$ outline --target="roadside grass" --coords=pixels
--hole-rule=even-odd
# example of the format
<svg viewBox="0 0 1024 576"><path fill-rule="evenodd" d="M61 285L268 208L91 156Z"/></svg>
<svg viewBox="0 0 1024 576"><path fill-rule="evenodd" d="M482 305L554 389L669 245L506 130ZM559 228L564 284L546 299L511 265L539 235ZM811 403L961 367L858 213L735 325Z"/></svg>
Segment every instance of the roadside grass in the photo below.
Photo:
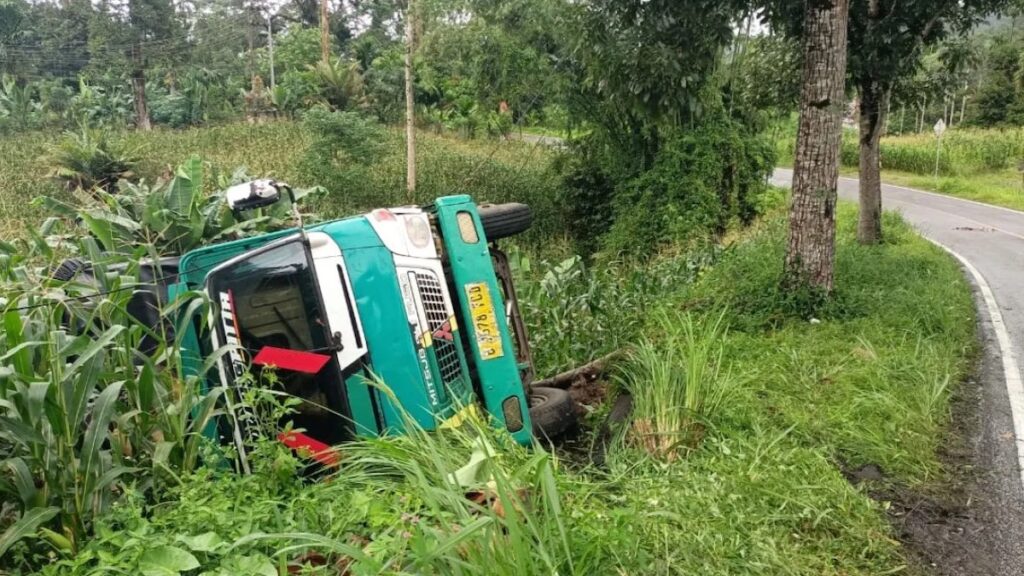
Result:
<svg viewBox="0 0 1024 576"><path fill-rule="evenodd" d="M234 570L242 560L286 571L289 563L323 564L310 574L355 557L354 573L368 573L553 574L714 574L873 575L905 572L908 562L887 520L884 503L869 498L870 486L852 486L841 472L870 462L881 467L887 482L916 486L938 480L943 475L936 454L949 419L948 396L967 369L975 341L970 292L955 263L892 214L885 215L891 233L882 247L860 247L854 240L854 207L840 207L837 267L838 300L812 320L795 315L777 288L786 225L780 212L766 218L693 279L661 292L654 308L633 309L652 341L667 342L682 329L657 320L659 311L687 310L695 332L713 330L719 320L731 328L713 339L722 345L721 368L736 380L721 403L703 415L702 440L675 459L661 459L630 443L614 444L605 467L559 460L538 447L531 451L509 446L491 432L481 430L372 440L347 447L342 471L331 481L311 484L295 478L289 455L269 450L252 478L237 478L227 470L205 468L185 478L164 501L150 506L130 497L117 507L82 553L46 570L46 574L88 574L101 563L132 573L149 551L166 545L188 550L204 570ZM476 478L484 492L489 479L511 513L464 502L466 488L452 485L445 475L472 460L481 439L500 449ZM522 285L543 280L546 263L538 260ZM553 342L562 326L538 326L542 341ZM669 368L685 370L684 350L668 358ZM606 337L597 330L588 336L595 344ZM630 386L645 386L639 372Z"/></svg>
<svg viewBox="0 0 1024 576"><path fill-rule="evenodd" d="M1009 170L958 176L941 176L937 179L932 175L923 175L891 170L883 170L882 177L885 183L893 184L942 194L988 204L1024 211L1024 181L1020 172ZM842 173L855 177L857 171L844 169Z"/></svg>
<svg viewBox="0 0 1024 576"><path fill-rule="evenodd" d="M954 260L920 237L894 213L886 213L887 242L880 247L863 247L855 241L856 208L841 202L838 214L836 277L837 295L833 302L813 317L795 318L778 286L784 247L784 219L765 222L752 239L737 246L695 288L691 296L713 308L726 307L732 329L727 357L748 370L747 400L758 406L736 422L749 427L793 428L790 437L809 447L824 447L839 465L850 468L876 463L891 480L914 486L939 479L943 471L935 455L949 417L949 393L966 374L976 348L974 314L969 288Z"/></svg>

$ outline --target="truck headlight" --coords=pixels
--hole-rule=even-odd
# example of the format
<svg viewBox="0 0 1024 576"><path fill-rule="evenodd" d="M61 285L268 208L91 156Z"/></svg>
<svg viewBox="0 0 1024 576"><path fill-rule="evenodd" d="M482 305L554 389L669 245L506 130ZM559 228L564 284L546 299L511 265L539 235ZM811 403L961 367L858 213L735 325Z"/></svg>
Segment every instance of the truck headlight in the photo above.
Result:
<svg viewBox="0 0 1024 576"><path fill-rule="evenodd" d="M425 248L431 243L431 231L429 223L425 215L408 215L404 217L407 236L411 244L417 248Z"/></svg>

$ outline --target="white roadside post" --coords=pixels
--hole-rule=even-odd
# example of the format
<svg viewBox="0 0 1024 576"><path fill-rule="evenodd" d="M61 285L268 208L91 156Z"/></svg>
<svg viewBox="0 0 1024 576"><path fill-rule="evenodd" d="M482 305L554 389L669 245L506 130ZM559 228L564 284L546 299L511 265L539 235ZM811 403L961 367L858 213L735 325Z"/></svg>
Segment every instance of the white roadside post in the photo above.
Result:
<svg viewBox="0 0 1024 576"><path fill-rule="evenodd" d="M935 172L936 188L938 188L939 168L940 164L941 146L941 139L947 127L943 119L940 118L934 126L934 131L937 140L936 157Z"/></svg>

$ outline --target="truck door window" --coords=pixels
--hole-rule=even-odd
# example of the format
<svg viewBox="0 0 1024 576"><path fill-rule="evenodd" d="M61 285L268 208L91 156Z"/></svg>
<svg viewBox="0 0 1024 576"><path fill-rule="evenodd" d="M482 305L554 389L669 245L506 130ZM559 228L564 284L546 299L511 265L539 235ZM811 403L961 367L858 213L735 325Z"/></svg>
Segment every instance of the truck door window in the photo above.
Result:
<svg viewBox="0 0 1024 576"><path fill-rule="evenodd" d="M262 251L211 274L208 281L210 295L217 307L218 330L222 341L230 343L231 326L219 320L227 318L232 323L238 344L243 350L245 364L267 347L331 356L331 360L315 374L281 369L276 370L276 378L284 392L302 401L289 417L295 428L304 429L306 434L326 444L336 444L350 438L349 418L341 375L334 352L326 315L321 304L319 290L305 245L297 240ZM257 382L265 382L261 367L253 365L252 370Z"/></svg>

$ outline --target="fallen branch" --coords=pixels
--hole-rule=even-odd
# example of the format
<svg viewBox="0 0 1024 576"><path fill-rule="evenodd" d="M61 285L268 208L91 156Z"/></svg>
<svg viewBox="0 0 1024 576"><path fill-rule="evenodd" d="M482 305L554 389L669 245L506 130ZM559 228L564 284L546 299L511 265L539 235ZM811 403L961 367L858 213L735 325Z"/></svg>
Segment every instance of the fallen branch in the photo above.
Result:
<svg viewBox="0 0 1024 576"><path fill-rule="evenodd" d="M577 368L566 371L549 378L533 382L531 385L541 387L568 388L576 381L581 378L591 380L605 373L612 362L620 357L625 351L620 349Z"/></svg>

